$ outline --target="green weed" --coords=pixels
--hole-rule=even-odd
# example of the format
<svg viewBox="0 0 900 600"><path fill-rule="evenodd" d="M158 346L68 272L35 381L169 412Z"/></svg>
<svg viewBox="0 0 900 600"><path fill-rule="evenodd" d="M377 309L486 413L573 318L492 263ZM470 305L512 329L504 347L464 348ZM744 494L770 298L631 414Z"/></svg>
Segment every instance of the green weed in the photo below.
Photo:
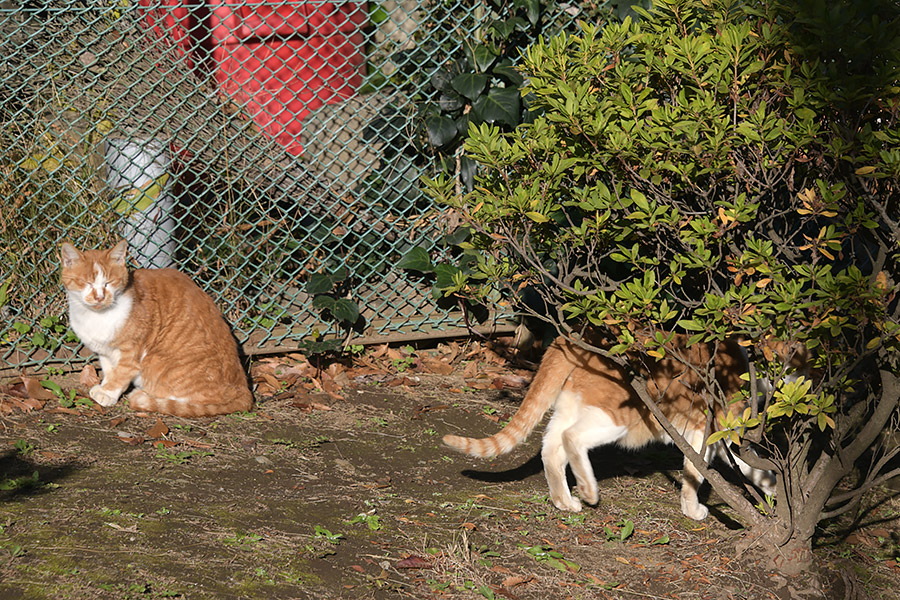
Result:
<svg viewBox="0 0 900 600"><path fill-rule="evenodd" d="M370 531L377 531L382 529L382 524L380 523L379 516L373 513L360 513L360 514L346 522L349 524L365 523Z"/></svg>
<svg viewBox="0 0 900 600"><path fill-rule="evenodd" d="M19 439L14 443L14 447L17 452L22 456L27 456L35 450L35 446L23 439Z"/></svg>
<svg viewBox="0 0 900 600"><path fill-rule="evenodd" d="M550 546L544 545L528 546L520 543L520 547L530 556L540 563L545 564L557 570L564 572L578 572L581 566L565 558L560 552L552 550Z"/></svg>
<svg viewBox="0 0 900 600"><path fill-rule="evenodd" d="M37 487L41 485L39 479L39 472L35 470L31 476L24 476L16 478L6 478L0 479L0 491L14 491Z"/></svg>
<svg viewBox="0 0 900 600"><path fill-rule="evenodd" d="M316 525L314 531L314 539L324 540L333 544L338 544L344 536L341 534L337 534L333 533L329 530L319 525Z"/></svg>
<svg viewBox="0 0 900 600"><path fill-rule="evenodd" d="M613 541L622 542L632 536L634 531L634 523L630 520L622 520L616 526L616 530L606 525L604 528L604 532L608 541Z"/></svg>

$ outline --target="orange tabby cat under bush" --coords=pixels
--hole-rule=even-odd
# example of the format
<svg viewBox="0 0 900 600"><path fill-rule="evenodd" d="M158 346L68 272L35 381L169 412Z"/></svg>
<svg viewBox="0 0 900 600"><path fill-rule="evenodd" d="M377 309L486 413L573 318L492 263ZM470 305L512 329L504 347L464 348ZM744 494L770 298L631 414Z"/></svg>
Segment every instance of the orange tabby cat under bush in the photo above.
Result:
<svg viewBox="0 0 900 600"><path fill-rule="evenodd" d="M612 361L578 346L561 337L551 344L519 409L504 429L491 437L479 439L447 435L442 440L451 447L475 457L492 457L507 453L523 442L549 409L554 411L543 438L542 459L552 501L561 510L580 511L582 503L571 495L566 478L566 466L571 465L581 499L591 504L599 502L599 491L588 456L590 448L612 443L628 448L640 448L655 440L670 441L668 436L637 395L622 369ZM666 358L652 364L646 388L666 416L698 453L703 454L708 462L712 457L713 447L704 452L707 404L699 375L673 358ZM742 386L741 376L747 369L745 354L736 343L723 343L714 356L716 379L727 399ZM697 490L704 478L686 457L681 494L681 509L686 516L698 520L706 518L709 510L698 501ZM703 368L713 357L711 348L703 343L687 348L685 336L676 336L671 347L693 365ZM734 457L744 474L767 494L774 494L774 478L771 473L754 469ZM715 448L724 453L720 442Z"/></svg>
<svg viewBox="0 0 900 600"><path fill-rule="evenodd" d="M126 266L127 243L123 240L111 249L80 251L67 242L61 245L62 281L68 296L70 324L85 346L99 355L103 376L102 382L90 389L90 397L102 406L113 406L130 385L135 386L128 401L133 409L190 417L213 415L250 410L252 397L238 354L237 345L223 317L212 300L187 276L173 269L139 269L130 273Z"/></svg>

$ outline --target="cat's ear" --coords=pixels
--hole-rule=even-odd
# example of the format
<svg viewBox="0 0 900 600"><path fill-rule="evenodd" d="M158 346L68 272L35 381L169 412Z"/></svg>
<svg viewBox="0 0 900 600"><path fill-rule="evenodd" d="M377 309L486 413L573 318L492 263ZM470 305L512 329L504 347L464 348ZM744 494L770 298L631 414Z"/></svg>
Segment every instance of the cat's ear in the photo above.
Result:
<svg viewBox="0 0 900 600"><path fill-rule="evenodd" d="M60 260L63 267L71 267L80 259L81 253L71 244L67 242L63 242L60 247Z"/></svg>
<svg viewBox="0 0 900 600"><path fill-rule="evenodd" d="M125 266L127 253L127 240L123 240L118 243L109 251L109 255L112 261L122 266Z"/></svg>

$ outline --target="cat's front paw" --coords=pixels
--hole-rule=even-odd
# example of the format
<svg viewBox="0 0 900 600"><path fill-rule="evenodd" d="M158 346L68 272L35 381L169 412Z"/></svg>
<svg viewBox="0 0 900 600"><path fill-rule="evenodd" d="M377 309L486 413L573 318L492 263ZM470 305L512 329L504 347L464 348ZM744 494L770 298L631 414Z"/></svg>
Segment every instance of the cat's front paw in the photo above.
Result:
<svg viewBox="0 0 900 600"><path fill-rule="evenodd" d="M101 385L94 385L89 392L89 396L101 406L108 407L115 405L119 399L119 394L114 394L110 392Z"/></svg>

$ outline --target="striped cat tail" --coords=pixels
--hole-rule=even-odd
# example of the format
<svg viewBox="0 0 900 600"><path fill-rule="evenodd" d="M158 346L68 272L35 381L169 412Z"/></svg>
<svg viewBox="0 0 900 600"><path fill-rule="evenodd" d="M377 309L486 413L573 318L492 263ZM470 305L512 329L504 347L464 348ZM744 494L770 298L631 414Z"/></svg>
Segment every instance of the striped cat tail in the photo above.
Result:
<svg viewBox="0 0 900 600"><path fill-rule="evenodd" d="M158 398L138 389L129 394L129 404L133 411L155 412L182 417L204 417L250 410L252 406L252 397L249 390L236 389L234 394L227 397L181 399L183 398Z"/></svg>
<svg viewBox="0 0 900 600"><path fill-rule="evenodd" d="M490 458L508 453L524 441L555 402L574 367L555 342L549 347L522 403L519 409L504 428L492 436L480 439L450 435L443 436L443 443L454 449L469 455L484 458Z"/></svg>

